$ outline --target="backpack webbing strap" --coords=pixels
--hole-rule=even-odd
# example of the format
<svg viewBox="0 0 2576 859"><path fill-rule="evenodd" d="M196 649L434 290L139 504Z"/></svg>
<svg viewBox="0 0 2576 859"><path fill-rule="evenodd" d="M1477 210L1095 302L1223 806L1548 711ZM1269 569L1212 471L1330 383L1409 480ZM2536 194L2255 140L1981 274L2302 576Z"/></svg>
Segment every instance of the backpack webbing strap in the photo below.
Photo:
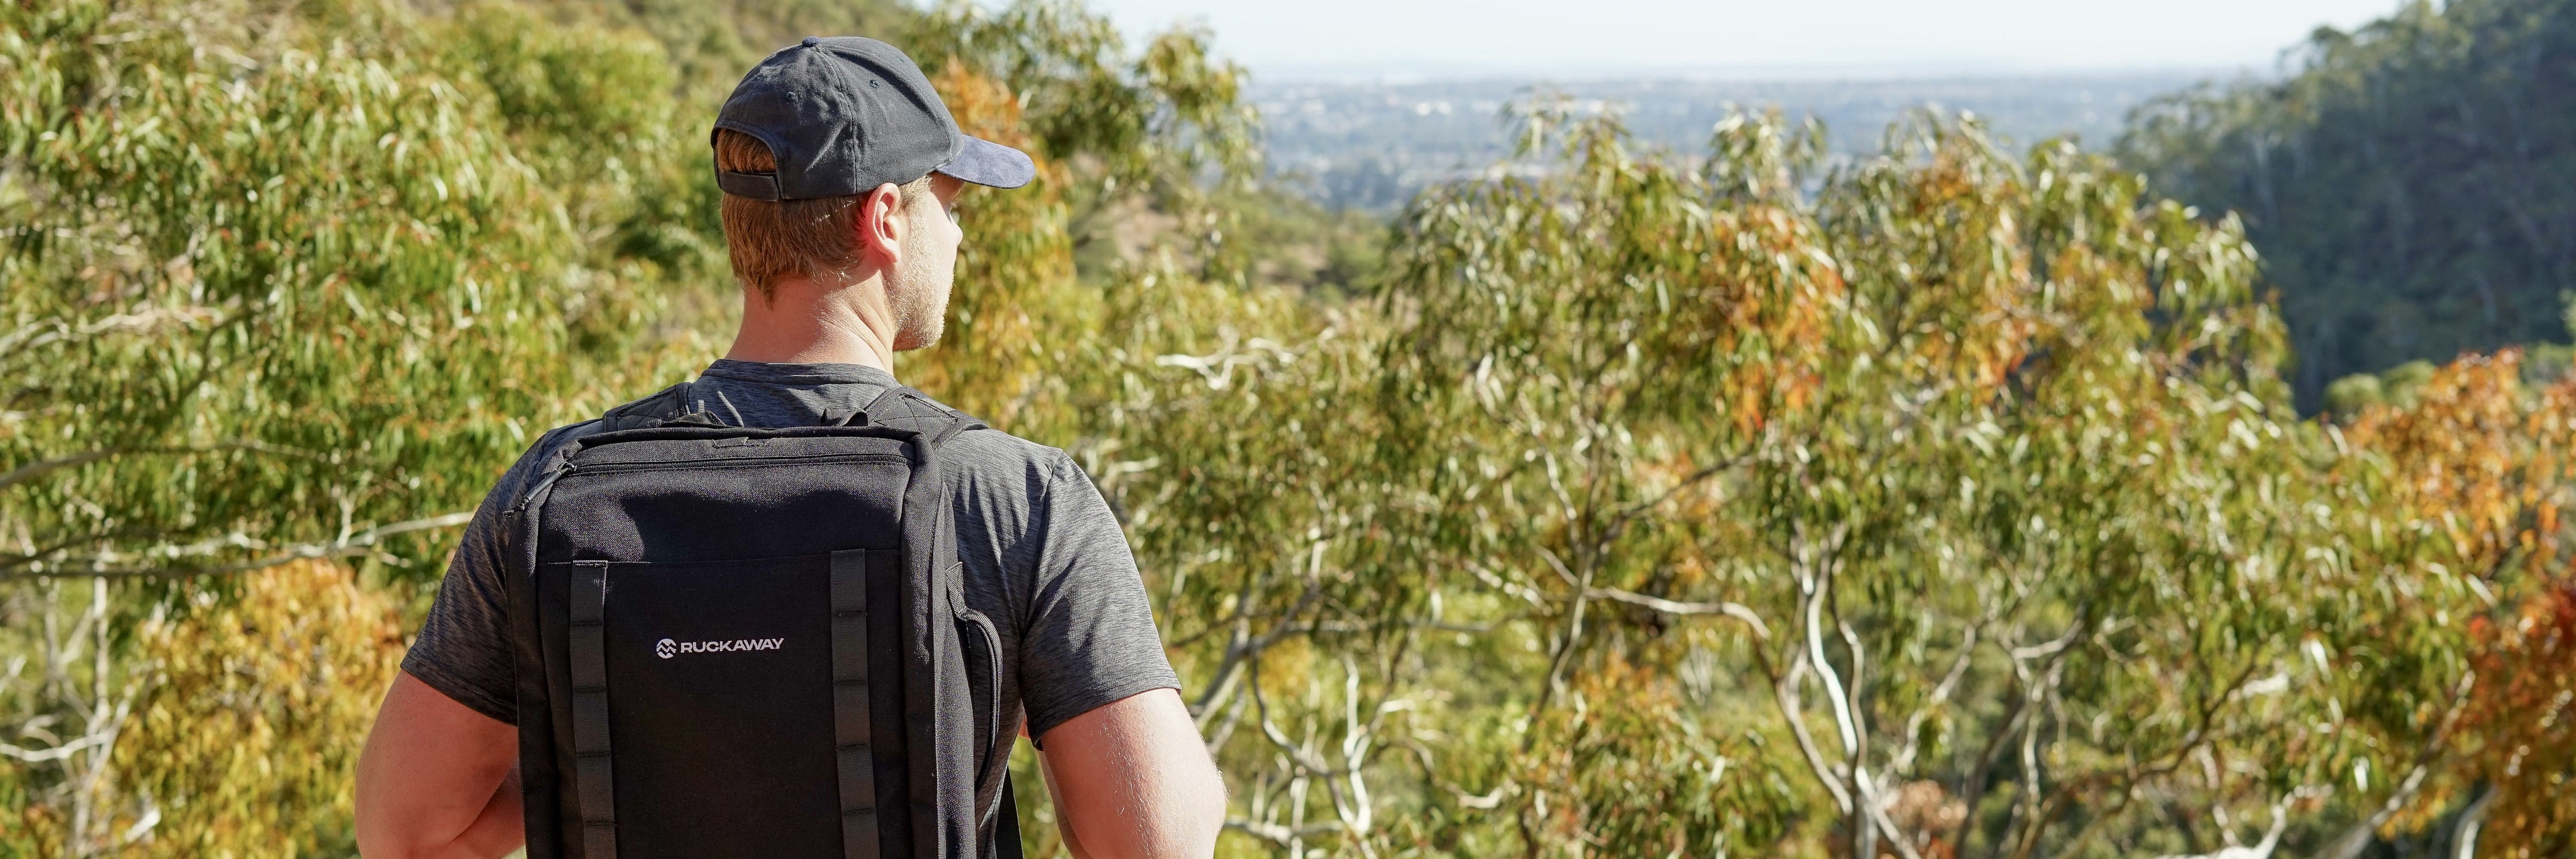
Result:
<svg viewBox="0 0 2576 859"><path fill-rule="evenodd" d="M607 562L576 562L570 584L568 659L572 691L572 732L576 758L575 784L582 824L585 859L614 859L617 853L604 644L604 605L606 593Z"/></svg>
<svg viewBox="0 0 2576 859"><path fill-rule="evenodd" d="M998 859L1023 859L1023 852L1012 779L1005 764L999 800L992 855ZM1009 749L999 749L996 753L1006 755Z"/></svg>
<svg viewBox="0 0 2576 859"><path fill-rule="evenodd" d="M898 575L899 550L855 550L834 551L830 561L831 642L836 760L845 859L876 859L880 853L868 676L867 584L873 567L879 575Z"/></svg>

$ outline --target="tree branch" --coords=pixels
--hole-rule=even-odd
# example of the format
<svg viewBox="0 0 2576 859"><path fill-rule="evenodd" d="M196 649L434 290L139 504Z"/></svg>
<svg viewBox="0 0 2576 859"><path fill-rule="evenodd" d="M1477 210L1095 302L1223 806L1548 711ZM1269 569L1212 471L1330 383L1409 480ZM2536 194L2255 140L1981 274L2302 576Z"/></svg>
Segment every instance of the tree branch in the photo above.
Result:
<svg viewBox="0 0 2576 859"><path fill-rule="evenodd" d="M1231 819L1225 822L1225 828L1245 833L1284 846L1304 837L1332 833L1343 829L1340 824L1309 824L1295 827L1242 819Z"/></svg>
<svg viewBox="0 0 2576 859"><path fill-rule="evenodd" d="M361 532L333 542L291 546L277 553L237 563L204 567L106 566L114 559L107 557L94 558L92 567L85 569L51 569L40 572L13 572L0 574L0 581L34 578L180 578L254 571L302 560L365 554L373 549L382 538L402 533L450 527L468 523L474 515L472 510L395 523Z"/></svg>
<svg viewBox="0 0 2576 859"><path fill-rule="evenodd" d="M2452 691L2452 702L2435 731L2416 755L2416 761L2397 789L2370 815L2349 827L2317 855L2320 859L2356 859L2374 841L2376 831L2401 811L2419 790L2448 743L2449 737L2470 700L2469 695L2477 676L2474 671L2465 672Z"/></svg>
<svg viewBox="0 0 2576 859"><path fill-rule="evenodd" d="M1771 638L1771 632L1760 616L1747 606L1729 601L1705 602L1681 602L1614 588L1596 587L1586 590L1586 597L1625 603L1668 614L1681 615L1723 615L1740 621L1751 627L1757 638L1767 641Z"/></svg>

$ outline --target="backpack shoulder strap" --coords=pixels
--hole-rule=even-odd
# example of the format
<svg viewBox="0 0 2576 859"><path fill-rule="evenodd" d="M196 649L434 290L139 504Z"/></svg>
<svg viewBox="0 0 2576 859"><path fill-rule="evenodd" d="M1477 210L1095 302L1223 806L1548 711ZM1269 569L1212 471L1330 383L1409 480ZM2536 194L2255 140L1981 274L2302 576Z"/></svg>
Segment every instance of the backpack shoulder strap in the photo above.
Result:
<svg viewBox="0 0 2576 859"><path fill-rule="evenodd" d="M995 739L975 709L958 614L965 596L958 565L954 517L941 447L960 433L985 427L985 423L934 401L917 390L900 386L888 389L856 413L841 417L838 423L884 427L913 433L908 441L914 469L902 502L907 616L917 621L905 631L917 670L904 673L907 701L921 705L907 725L916 857L983 857L995 833L984 825L980 764L993 752Z"/></svg>
<svg viewBox="0 0 2576 859"><path fill-rule="evenodd" d="M646 397L609 409L599 419L556 429L553 433L570 433L575 436L667 426L723 427L713 414L695 408L694 382L683 381ZM512 512L530 511L580 447L576 444L553 444L551 435L539 442L538 447L554 447L553 453L543 460L529 477ZM533 540L524 550L533 552ZM533 522L522 522L523 527L532 527Z"/></svg>
<svg viewBox="0 0 2576 859"><path fill-rule="evenodd" d="M602 431L614 431L651 428L670 425L693 426L722 426L715 416L697 407L695 381L682 381L647 397L608 410L601 418Z"/></svg>
<svg viewBox="0 0 2576 859"><path fill-rule="evenodd" d="M860 411L842 419L849 424L873 424L920 432L929 446L935 449L961 432L990 428L983 421L938 403L919 391L907 386L898 386L887 390Z"/></svg>
<svg viewBox="0 0 2576 859"><path fill-rule="evenodd" d="M1000 803L996 815L992 848L985 852L994 859L1023 859L1023 848L1012 781L1006 763L1000 791ZM1007 749L999 752L1007 757Z"/></svg>
<svg viewBox="0 0 2576 859"><path fill-rule="evenodd" d="M556 806L563 773L557 772L552 715L545 680L537 576L539 511L554 482L565 471L571 450L579 446L564 437L595 431L598 420L552 430L535 445L544 453L504 515L510 528L502 541L509 551L505 574L507 610L516 674L514 712L517 730L527 855L533 859L560 859L564 855L563 820Z"/></svg>

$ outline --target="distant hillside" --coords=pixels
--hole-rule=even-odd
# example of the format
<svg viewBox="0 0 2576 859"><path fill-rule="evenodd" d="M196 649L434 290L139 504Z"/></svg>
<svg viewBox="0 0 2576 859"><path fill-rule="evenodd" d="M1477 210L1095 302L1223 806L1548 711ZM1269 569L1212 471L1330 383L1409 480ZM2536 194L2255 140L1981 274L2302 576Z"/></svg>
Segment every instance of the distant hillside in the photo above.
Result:
<svg viewBox="0 0 2576 859"><path fill-rule="evenodd" d="M1825 121L1837 153L1875 152L1884 129L1906 111L1929 104L1978 113L1995 132L2021 145L2068 132L2100 145L2113 139L2129 109L2201 78L2178 73L1939 80L1822 81L1608 80L1552 85L1595 109L1617 104L1642 141L1681 151L1698 153L1729 104L1757 107L1778 106L1793 116L1813 115ZM1509 101L1543 84L1537 80L1490 80L1408 83L1255 83L1247 93L1264 114L1271 167L1320 203L1384 211L1400 205L1422 186L1490 163L1506 154L1507 131L1497 114Z"/></svg>
<svg viewBox="0 0 2576 859"><path fill-rule="evenodd" d="M2159 193L2242 215L2282 298L2300 360L2294 378L2302 406L2316 408L2328 383L2347 374L2380 370L2417 359L2446 361L2464 350L2564 339L2563 295L2576 285L2576 0L2454 0L2442 9L2423 3L2351 33L2322 30L2312 39L2302 73L2276 83L2197 91L2143 108L2119 147L2127 162L2149 173Z"/></svg>

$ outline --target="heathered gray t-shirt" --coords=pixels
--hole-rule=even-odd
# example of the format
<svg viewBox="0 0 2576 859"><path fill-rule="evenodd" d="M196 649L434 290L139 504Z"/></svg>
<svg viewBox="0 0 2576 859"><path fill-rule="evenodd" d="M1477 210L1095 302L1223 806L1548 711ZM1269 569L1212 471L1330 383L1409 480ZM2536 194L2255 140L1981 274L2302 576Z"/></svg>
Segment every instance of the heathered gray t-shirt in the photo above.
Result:
<svg viewBox="0 0 2576 859"><path fill-rule="evenodd" d="M1013 720L1024 709L1032 737L1096 707L1154 688L1178 688L1124 534L1096 487L1066 453L989 429L959 434L942 449L951 481L966 596L970 606L994 619L1003 643L1000 713ZM502 519L546 455L592 429L588 423L548 432L495 486L468 525L420 635L403 661L403 669L451 698L494 719L514 723L515 661L505 612L508 542ZM708 368L696 386L700 409L732 425L762 427L807 426L861 409L898 382L885 371L851 364L770 364L719 360Z"/></svg>

